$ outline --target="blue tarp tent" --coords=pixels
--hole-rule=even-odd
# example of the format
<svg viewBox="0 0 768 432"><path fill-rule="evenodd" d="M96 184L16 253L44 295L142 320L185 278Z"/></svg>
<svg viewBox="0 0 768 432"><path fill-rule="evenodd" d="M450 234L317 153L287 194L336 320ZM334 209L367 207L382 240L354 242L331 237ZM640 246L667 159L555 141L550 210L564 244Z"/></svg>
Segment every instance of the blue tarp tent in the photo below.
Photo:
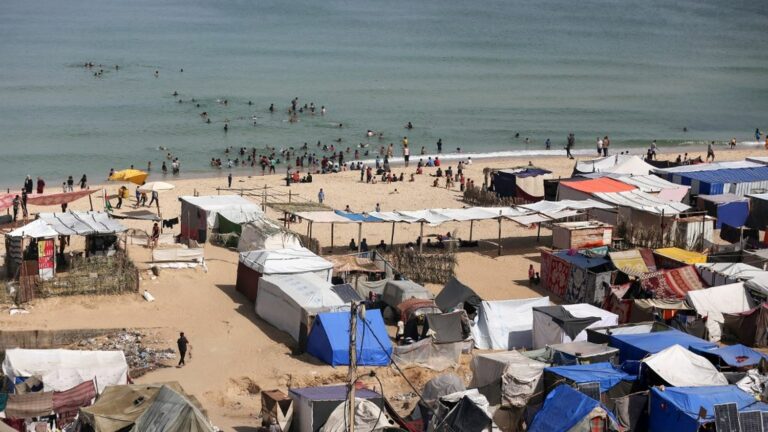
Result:
<svg viewBox="0 0 768 432"><path fill-rule="evenodd" d="M605 430L618 430L618 423L613 415L607 408L597 401L565 384L561 384L548 394L542 407L532 421L528 431L533 432L567 431L581 422L588 421L597 414L605 418L612 425Z"/></svg>
<svg viewBox="0 0 768 432"><path fill-rule="evenodd" d="M745 224L749 216L750 208L749 198L732 194L723 194L721 195L699 195L697 199L697 208L706 211L708 215L716 218L716 228L719 229L725 224L735 227L740 227Z"/></svg>
<svg viewBox="0 0 768 432"><path fill-rule="evenodd" d="M701 347L705 349L712 348L717 348L717 345L680 331L672 329L667 331L641 334L627 334L611 335L609 345L619 349L619 361L623 363L627 360L640 360L649 354L654 354L663 350L675 344L680 345L688 349L692 346Z"/></svg>
<svg viewBox="0 0 768 432"><path fill-rule="evenodd" d="M649 432L696 432L701 424L714 422L714 405L728 403L736 403L739 411L768 411L768 405L756 401L753 396L743 391L734 385L727 386L681 387L666 387L663 391L658 387L651 388L649 407ZM700 408L706 409L707 413L706 417L698 419Z"/></svg>
<svg viewBox="0 0 768 432"><path fill-rule="evenodd" d="M307 352L333 366L349 364L349 352L350 316L348 312L319 313L314 322L307 343ZM372 309L366 311L366 320L358 319L356 340L357 358L357 364L361 366L385 366L390 364L389 357L392 352L392 347L380 310Z"/></svg>
<svg viewBox="0 0 768 432"><path fill-rule="evenodd" d="M718 367L727 366L738 368L756 366L762 358L768 359L766 355L740 344L729 346L711 349L705 349L701 347L690 347L689 349L695 353L703 356L711 361Z"/></svg>
<svg viewBox="0 0 768 432"><path fill-rule="evenodd" d="M637 379L637 376L630 375L623 371L606 362L599 363L563 366L545 368L545 372L556 374L578 384L592 382L599 382L601 392L606 392L622 381L633 381Z"/></svg>

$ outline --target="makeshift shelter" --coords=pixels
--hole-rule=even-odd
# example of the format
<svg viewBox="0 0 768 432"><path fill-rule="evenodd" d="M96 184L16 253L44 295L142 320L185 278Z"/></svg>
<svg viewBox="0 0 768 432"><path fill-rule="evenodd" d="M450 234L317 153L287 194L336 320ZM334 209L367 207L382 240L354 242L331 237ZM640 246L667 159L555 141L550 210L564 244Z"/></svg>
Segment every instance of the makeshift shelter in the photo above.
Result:
<svg viewBox="0 0 768 432"><path fill-rule="evenodd" d="M169 387L164 385L160 389L154 399L144 412L137 418L131 432L140 432L154 430L166 432L213 432L214 429L199 409L185 396Z"/></svg>
<svg viewBox="0 0 768 432"><path fill-rule="evenodd" d="M450 313L440 314L430 314L426 315L429 328L434 333L433 337L436 343L446 343L459 342L464 340L471 336L469 322L465 310L458 310Z"/></svg>
<svg viewBox="0 0 768 432"><path fill-rule="evenodd" d="M655 321L649 321L645 322L631 323L612 326L590 328L586 330L588 341L597 344L606 344L610 343L610 336L624 334L643 334L671 330L669 326L661 322Z"/></svg>
<svg viewBox="0 0 768 432"><path fill-rule="evenodd" d="M768 347L768 303L764 303L752 309L741 313L731 314L727 313L723 314L723 339L733 340L748 346L761 347Z"/></svg>
<svg viewBox="0 0 768 432"><path fill-rule="evenodd" d="M280 390L263 390L261 393L261 412L262 422L270 422L273 418L282 431L289 431L293 418L293 401L290 397Z"/></svg>
<svg viewBox="0 0 768 432"><path fill-rule="evenodd" d="M740 369L756 367L763 359L768 360L768 355L762 353L740 344L733 345L710 349L705 349L698 347L690 347L691 351L707 359L719 369Z"/></svg>
<svg viewBox="0 0 768 432"><path fill-rule="evenodd" d="M760 230L765 230L768 225L768 193L762 193L758 194L753 194L747 195L750 201L749 204L749 216L746 223L748 227Z"/></svg>
<svg viewBox="0 0 768 432"><path fill-rule="evenodd" d="M656 271L656 264L650 249L633 249L625 251L612 251L607 253L615 268L630 276L640 276L651 271Z"/></svg>
<svg viewBox="0 0 768 432"><path fill-rule="evenodd" d="M728 385L728 379L708 360L679 345L673 345L657 353L649 356L642 360L641 374L647 375L646 380L649 385L666 385L678 387L722 385Z"/></svg>
<svg viewBox="0 0 768 432"><path fill-rule="evenodd" d="M659 272L654 272L643 275L640 279L641 289L654 299L684 299L688 292L701 289L706 288L706 285L693 265L687 265L673 269L666 269Z"/></svg>
<svg viewBox="0 0 768 432"><path fill-rule="evenodd" d="M733 227L739 227L744 226L750 213L749 202L749 198L732 194L721 194L719 195L698 195L697 200L697 209L704 211L709 215L717 219L716 224L716 229L720 229L723 223Z"/></svg>
<svg viewBox="0 0 768 432"><path fill-rule="evenodd" d="M470 365L472 372L472 380L469 387L477 388L488 400L493 405L501 404L521 408L536 401L530 400L539 394L539 403L544 389L542 375L547 364L527 357L516 351L501 352L475 354Z"/></svg>
<svg viewBox="0 0 768 432"><path fill-rule="evenodd" d="M432 410L436 409L436 404L441 397L457 392L461 392L466 390L463 380L458 375L451 373L447 373L434 377L426 383L422 391L422 398Z"/></svg>
<svg viewBox="0 0 768 432"><path fill-rule="evenodd" d="M737 262L726 262L722 263L716 263L696 264L696 268L699 272L702 278L708 285L713 286L726 285L762 277L768 276L768 272L748 264Z"/></svg>
<svg viewBox="0 0 768 432"><path fill-rule="evenodd" d="M637 175L615 174L606 174L608 176L623 183L637 187L638 190L642 192L656 195L661 199L669 201L687 202L686 198L690 189L689 186L678 185L663 179L655 175ZM595 178L590 175L585 175L586 177Z"/></svg>
<svg viewBox="0 0 768 432"><path fill-rule="evenodd" d="M576 432L597 430L602 431L616 431L620 430L616 419L609 409L598 401L567 385L561 384L548 394L541 409L536 415L528 428L528 432L542 432L563 431Z"/></svg>
<svg viewBox="0 0 768 432"><path fill-rule="evenodd" d="M592 383L598 383L601 400L607 401L630 394L637 376L628 374L619 368L608 362L597 362L599 363L547 367L544 371L544 389L554 388L561 381L575 388ZM608 407L612 409L612 403L607 403Z"/></svg>
<svg viewBox="0 0 768 432"><path fill-rule="evenodd" d="M313 324L307 343L307 352L332 366L349 365L350 355L350 312L330 312L318 314ZM389 366L392 347L380 310L372 309L366 311L365 319L359 316L356 329L356 360L358 366Z"/></svg>
<svg viewBox="0 0 768 432"><path fill-rule="evenodd" d="M178 383L155 384L113 385L107 386L96 402L91 406L79 409L79 424L92 428L95 432L116 432L131 427L153 402L163 386L167 386L183 394L183 390Z"/></svg>
<svg viewBox="0 0 768 432"><path fill-rule="evenodd" d="M588 304L572 304L572 305L533 307L533 348L542 348L549 345L565 343L576 341L583 341L587 339L585 329L591 327L603 327L618 324L618 315Z"/></svg>
<svg viewBox="0 0 768 432"><path fill-rule="evenodd" d="M453 276L434 299L438 307L444 312L450 312L454 309L458 308L462 308L470 315L476 313L481 304L482 300L475 291L458 280Z"/></svg>
<svg viewBox="0 0 768 432"><path fill-rule="evenodd" d="M305 247L295 249L259 250L240 253L237 274L236 289L247 296L250 300L255 301L257 296L260 277L267 275L313 274L329 282L331 281L333 267L332 263L316 255Z"/></svg>
<svg viewBox="0 0 768 432"><path fill-rule="evenodd" d="M736 168L721 167L716 166L708 167L713 169L684 172L669 172L672 170L658 170L667 172L667 180L679 184L691 186L691 194L700 195L698 194L717 195L729 193L739 196L743 196L768 189L768 167L757 164L748 165L741 163L747 166ZM693 165L692 170L703 165Z"/></svg>
<svg viewBox="0 0 768 432"><path fill-rule="evenodd" d="M499 301L482 301L479 311L472 329L472 333L476 349L498 349L531 348L533 344L533 307L550 306L549 297L540 297L527 299L515 299Z"/></svg>
<svg viewBox="0 0 768 432"><path fill-rule="evenodd" d="M601 344L597 344L587 341L578 341L569 343L548 345L548 348L551 353L552 363L557 365L590 364L604 362L613 362L618 356L618 349L607 346L607 343Z"/></svg>
<svg viewBox="0 0 768 432"><path fill-rule="evenodd" d="M549 291L571 303L587 303L597 305L602 304L605 297L608 293L606 287L610 285L613 273L609 261L603 257L593 257L579 253L572 253L568 251L557 251L541 250L541 283L543 288Z"/></svg>
<svg viewBox="0 0 768 432"><path fill-rule="evenodd" d="M14 349L6 349L2 367L3 373L7 381L12 384L17 384L26 378L36 376L42 379L44 391L65 391L83 382L95 379L100 393L109 385L126 384L128 379L128 366L123 351L84 351L57 349Z"/></svg>
<svg viewBox="0 0 768 432"><path fill-rule="evenodd" d="M336 408L347 400L347 386L343 385L296 388L289 389L289 396L294 400L294 414L293 427L302 432L319 432ZM357 389L355 394L356 398L372 401L378 408L383 408L384 402L382 395L367 389Z"/></svg>
<svg viewBox="0 0 768 432"><path fill-rule="evenodd" d="M701 290L691 291L687 293L686 300L697 312L701 316L706 318L706 325L709 335L709 340L715 342L720 340L722 332L722 327L724 320L723 313L740 313L750 310L753 306L752 302L745 289L743 283L732 284L719 286Z"/></svg>
<svg viewBox="0 0 768 432"><path fill-rule="evenodd" d="M672 319L680 312L692 312L693 308L688 305L685 301L673 299L637 299L626 296L629 294L629 289L614 289L609 297L607 296L602 308L619 315L619 324L633 323L637 323L649 321L667 321Z"/></svg>
<svg viewBox="0 0 768 432"><path fill-rule="evenodd" d="M618 181L608 177L580 180L560 181L558 189L558 199L568 199L577 200L592 199L594 193L600 192L604 193L613 192L625 192L637 189L635 186L629 185Z"/></svg>
<svg viewBox="0 0 768 432"><path fill-rule="evenodd" d="M389 306L395 308L406 300L413 298L420 299L426 299L431 300L433 296L425 287L415 282L408 280L388 280L384 288L382 296L382 301Z"/></svg>
<svg viewBox="0 0 768 432"><path fill-rule="evenodd" d="M553 178L551 171L539 168L531 167L523 167L510 169L496 170L492 171L491 178L494 190L499 197L508 198L514 198L516 202L535 202L544 199L544 180Z"/></svg>
<svg viewBox="0 0 768 432"><path fill-rule="evenodd" d="M635 334L614 334L610 335L610 345L619 349L620 351L619 359L622 364L627 360L641 360L646 356L650 354L654 354L674 345L679 345L687 349L691 347L716 348L717 345L707 341L677 330L673 329L665 331Z"/></svg>
<svg viewBox="0 0 768 432"><path fill-rule="evenodd" d="M181 213L179 217L182 238L195 240L201 243L206 242L211 231L219 228L219 215L223 215L225 219L234 224L242 224L260 219L265 215L258 205L240 196L234 195L213 195L209 196L182 196L178 198L181 203Z"/></svg>
<svg viewBox="0 0 768 432"><path fill-rule="evenodd" d="M433 425L429 428L435 432L456 432L460 431L469 432L491 432L495 428L490 414L488 411L488 403L482 395L476 394L476 390L472 389L464 392L446 396L440 399L440 407L432 420ZM462 395L456 400L457 395Z"/></svg>
<svg viewBox="0 0 768 432"><path fill-rule="evenodd" d="M395 428L398 426L388 416L383 408L368 400L355 397L354 422L354 430L360 431L381 432L390 428ZM349 418L349 407L345 404L339 404L332 412L319 432L346 432L350 430L348 418Z"/></svg>
<svg viewBox="0 0 768 432"><path fill-rule="evenodd" d="M654 387L650 389L649 408L649 432L698 432L702 425L714 423L715 419L715 405L735 403L738 412L753 411L768 411L768 405L757 401L753 396L733 385L694 387Z"/></svg>
<svg viewBox="0 0 768 432"><path fill-rule="evenodd" d="M707 255L693 251L691 251L675 247L668 247L653 250L657 260L657 267L661 269L677 268L687 265L693 265L707 262Z"/></svg>
<svg viewBox="0 0 768 432"><path fill-rule="evenodd" d="M611 246L613 226L598 221L588 220L590 221L568 222L553 223L552 230L553 247L556 249L587 249L604 246Z"/></svg>
<svg viewBox="0 0 768 432"><path fill-rule="evenodd" d="M655 168L647 163L641 158L635 155L628 155L616 154L616 155L590 160L577 161L572 175L595 173L632 175L634 176L647 175Z"/></svg>
<svg viewBox="0 0 768 432"><path fill-rule="evenodd" d="M237 248L239 252L261 250L298 249L302 247L300 240L297 234L287 230L270 219L264 217L239 225L241 229Z"/></svg>
<svg viewBox="0 0 768 432"><path fill-rule="evenodd" d="M263 276L259 281L259 294L257 298L255 308L257 315L278 329L287 333L303 347L313 319L318 313L343 310L349 306L331 289L332 285L315 274L291 274L289 275L273 275Z"/></svg>
<svg viewBox="0 0 768 432"><path fill-rule="evenodd" d="M458 366L461 354L464 346L463 342L437 344L430 338L426 338L408 345L393 346L393 362L397 364L400 368L407 368L417 366L426 368L437 371L441 371Z"/></svg>

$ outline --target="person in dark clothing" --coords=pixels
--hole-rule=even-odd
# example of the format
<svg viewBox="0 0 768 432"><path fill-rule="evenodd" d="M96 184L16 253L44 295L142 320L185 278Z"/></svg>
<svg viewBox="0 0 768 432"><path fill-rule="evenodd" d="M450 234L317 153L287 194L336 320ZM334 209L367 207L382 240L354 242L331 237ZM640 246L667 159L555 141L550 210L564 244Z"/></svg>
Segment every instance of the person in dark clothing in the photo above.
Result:
<svg viewBox="0 0 768 432"><path fill-rule="evenodd" d="M21 202L22 212L25 219L28 216L27 203L27 198L28 198L26 189L24 189L25 190L22 190L21 198Z"/></svg>
<svg viewBox="0 0 768 432"><path fill-rule="evenodd" d="M18 213L20 205L20 199L19 195L16 195L12 202L13 208L13 221L15 222L17 221Z"/></svg>
<svg viewBox="0 0 768 432"><path fill-rule="evenodd" d="M230 172L227 179L228 183L228 188L231 188L232 182L232 175Z"/></svg>
<svg viewBox="0 0 768 432"><path fill-rule="evenodd" d="M80 189L86 189L87 187L87 177L84 173L80 180L79 185L80 183Z"/></svg>
<svg viewBox="0 0 768 432"><path fill-rule="evenodd" d="M570 159L574 159L574 158L571 153L571 149L574 147L575 143L575 137L573 133L572 133L568 135L567 140L566 148L567 156Z"/></svg>
<svg viewBox="0 0 768 432"><path fill-rule="evenodd" d="M33 189L33 181L31 177L29 176L27 176L24 183L24 190L25 190L27 194L31 194Z"/></svg>
<svg viewBox="0 0 768 432"><path fill-rule="evenodd" d="M180 356L180 360L177 367L181 367L181 366L185 365L185 358L187 347L189 342L185 336L184 332L180 332L180 336L177 341Z"/></svg>

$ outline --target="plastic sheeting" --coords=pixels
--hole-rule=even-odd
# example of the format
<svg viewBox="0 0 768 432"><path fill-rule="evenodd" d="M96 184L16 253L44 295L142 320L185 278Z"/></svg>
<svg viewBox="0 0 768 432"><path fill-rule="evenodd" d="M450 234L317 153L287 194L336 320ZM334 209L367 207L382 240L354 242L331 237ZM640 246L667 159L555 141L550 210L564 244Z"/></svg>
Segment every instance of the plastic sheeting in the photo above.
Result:
<svg viewBox="0 0 768 432"><path fill-rule="evenodd" d="M266 218L262 218L257 220L246 223L242 227L237 249L239 252L260 250L296 249L301 248L301 243L298 236L294 233L285 229L271 220Z"/></svg>
<svg viewBox="0 0 768 432"><path fill-rule="evenodd" d="M456 367L459 361L463 346L462 342L443 344L436 344L428 338L409 345L395 346L393 350L393 361L400 367L423 367L437 371L442 371L447 369Z"/></svg>
<svg viewBox="0 0 768 432"><path fill-rule="evenodd" d="M533 348L542 348L548 345L587 340L586 331L583 330L577 333L575 337L571 338L560 324L558 324L554 318L547 314L533 309ZM577 304L573 305L564 305L559 307L563 308L575 318L586 318L593 317L597 319L583 328L594 328L618 325L618 315L587 304Z"/></svg>
<svg viewBox="0 0 768 432"><path fill-rule="evenodd" d="M44 222L59 235L79 235L83 236L97 234L113 234L125 231L127 228L115 220L110 218L109 214L104 212L68 212L66 213L39 213L38 218Z"/></svg>
<svg viewBox="0 0 768 432"><path fill-rule="evenodd" d="M601 201L621 207L626 207L656 215L673 216L686 211L691 207L680 202L669 201L658 196L649 194L638 190L630 190L632 191L609 192L595 192L591 194Z"/></svg>
<svg viewBox="0 0 768 432"><path fill-rule="evenodd" d="M356 398L355 403L354 430L376 432L382 431L387 428L396 427L395 424L383 410L374 403L365 399ZM348 417L349 413L348 404L342 403L335 408L322 428L320 428L320 432L345 432L349 430Z"/></svg>
<svg viewBox="0 0 768 432"><path fill-rule="evenodd" d="M480 307L482 301L475 291L458 280L454 276L443 288L435 298L435 302L440 309L444 312L449 312L455 308L464 308L465 303L476 309Z"/></svg>
<svg viewBox="0 0 768 432"><path fill-rule="evenodd" d="M716 348L717 345L696 337L677 330L667 330L658 332L635 334L613 334L609 336L610 340L610 345L620 350L620 363L629 360L642 360L647 354L654 354L674 345L679 345L685 348L693 346L709 348Z"/></svg>
<svg viewBox="0 0 768 432"><path fill-rule="evenodd" d="M234 195L213 195L209 196L182 196L178 198L182 203L190 205L194 208L201 210L205 213L208 228L216 227L217 222L217 215L222 214L225 218L234 223L241 224L259 219L264 215L260 206L240 196ZM183 216L181 222L186 223Z"/></svg>
<svg viewBox="0 0 768 432"><path fill-rule="evenodd" d="M595 382L599 383L601 393L606 392L618 384L623 381L635 381L638 377L627 373L607 362L599 362L601 363L549 367L545 371L567 379L572 382L579 384L584 383Z"/></svg>
<svg viewBox="0 0 768 432"><path fill-rule="evenodd" d="M699 272L703 280L711 286L716 286L736 283L740 281L744 281L752 279L756 277L763 277L768 276L768 272L748 264L737 262L735 263L710 263L696 264L696 268Z"/></svg>
<svg viewBox="0 0 768 432"><path fill-rule="evenodd" d="M51 238L57 236L58 232L49 226L46 222L41 219L33 221L6 234L6 236L14 238L22 237L33 238Z"/></svg>
<svg viewBox="0 0 768 432"><path fill-rule="evenodd" d="M508 350L516 347L523 348L529 348L533 346L533 317L532 308L550 305L549 297L541 297L537 298L504 300L500 301L482 301L474 324L472 328L472 334L475 342L475 346L479 349L501 349Z"/></svg>
<svg viewBox="0 0 768 432"><path fill-rule="evenodd" d="M648 367L672 386L681 387L692 386L690 387L720 385L728 385L728 381L723 374L719 372L711 362L702 356L698 355L679 345L673 345L661 351L648 357L642 361L643 367Z"/></svg>
<svg viewBox="0 0 768 432"><path fill-rule="evenodd" d="M2 365L4 375L12 382L19 378L38 376L42 379L45 391L64 391L70 389L83 382L95 379L100 393L109 385L126 384L128 377L128 366L123 351L81 351L57 349L8 349L5 354L5 358Z"/></svg>
<svg viewBox="0 0 768 432"><path fill-rule="evenodd" d="M438 400L442 397L457 392L461 392L466 390L463 380L457 375L452 373L448 373L435 377L426 383L422 392L422 399L429 405L432 410L436 410Z"/></svg>
<svg viewBox="0 0 768 432"><path fill-rule="evenodd" d="M259 250L239 253L239 262L264 275L295 274L310 273L314 273L328 281L332 280L331 279L334 264L318 256L306 248L301 248L297 249Z"/></svg>
<svg viewBox="0 0 768 432"><path fill-rule="evenodd" d="M736 368L742 368L756 366L763 359L768 360L768 355L759 352L740 344L736 344L712 349L704 349L697 347L691 347L690 350L713 361L713 363Z"/></svg>
<svg viewBox="0 0 768 432"><path fill-rule="evenodd" d="M577 162L574 169L574 173L593 173L597 172L622 174L641 175L648 175L655 168L636 155L624 155L618 154L612 156L590 160L585 160Z"/></svg>
<svg viewBox="0 0 768 432"><path fill-rule="evenodd" d="M687 302L692 305L699 315L707 318L706 324L709 334L709 340L715 342L719 341L721 337L724 320L723 314L727 313L731 314L744 312L749 310L753 307L752 302L744 287L744 283L737 283L700 290L688 291L686 298Z"/></svg>
<svg viewBox="0 0 768 432"><path fill-rule="evenodd" d="M392 307L396 307L405 301L412 298L421 299L432 299L433 297L431 293L423 286L409 280L388 280L384 288L382 295L382 301Z"/></svg>
<svg viewBox="0 0 768 432"><path fill-rule="evenodd" d="M479 388L492 404L500 403L517 407L524 407L534 395L543 391L542 373L547 364L527 357L516 351L477 354L473 357L470 365L472 372L472 380L469 386Z"/></svg>
<svg viewBox="0 0 768 432"><path fill-rule="evenodd" d="M202 413L188 400L182 395L167 386L163 386L149 407L136 421L130 432L158 431L167 432L214 432L213 428Z"/></svg>
<svg viewBox="0 0 768 432"><path fill-rule="evenodd" d="M609 430L619 430L617 421L611 412L599 402L567 385L561 384L548 394L541 409L536 415L528 428L528 432L541 432L564 431L573 432L591 430L591 419L597 417L605 419Z"/></svg>

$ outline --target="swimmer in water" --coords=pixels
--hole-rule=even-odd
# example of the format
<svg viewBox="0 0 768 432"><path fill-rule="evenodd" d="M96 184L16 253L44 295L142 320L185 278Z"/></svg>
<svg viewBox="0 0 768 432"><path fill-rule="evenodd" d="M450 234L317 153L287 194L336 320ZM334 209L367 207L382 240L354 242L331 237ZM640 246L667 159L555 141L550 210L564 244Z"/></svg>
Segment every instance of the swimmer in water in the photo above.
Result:
<svg viewBox="0 0 768 432"><path fill-rule="evenodd" d="M274 104L270 104L269 111L269 112L273 113L275 110Z"/></svg>
<svg viewBox="0 0 768 432"><path fill-rule="evenodd" d="M154 72L154 76L157 77L159 76L159 71L157 70Z"/></svg>
<svg viewBox="0 0 768 432"><path fill-rule="evenodd" d="M224 126L224 131L227 132L228 130L228 125L226 122Z"/></svg>
<svg viewBox="0 0 768 432"><path fill-rule="evenodd" d="M341 124L340 122L338 125L339 128L342 128L343 126L342 122Z"/></svg>
<svg viewBox="0 0 768 432"><path fill-rule="evenodd" d="M249 100L248 103L249 106L253 105L252 101Z"/></svg>
<svg viewBox="0 0 768 432"><path fill-rule="evenodd" d="M375 136L374 135L375 133L371 130L367 130L366 136L369 137Z"/></svg>
<svg viewBox="0 0 768 432"><path fill-rule="evenodd" d="M409 121L406 126L406 129L413 129L413 124Z"/></svg>
<svg viewBox="0 0 768 432"><path fill-rule="evenodd" d="M207 118L206 121L206 123L210 124L211 123L211 119L209 118Z"/></svg>
<svg viewBox="0 0 768 432"><path fill-rule="evenodd" d="M173 94L173 96L178 96L178 92L176 91L174 91Z"/></svg>

